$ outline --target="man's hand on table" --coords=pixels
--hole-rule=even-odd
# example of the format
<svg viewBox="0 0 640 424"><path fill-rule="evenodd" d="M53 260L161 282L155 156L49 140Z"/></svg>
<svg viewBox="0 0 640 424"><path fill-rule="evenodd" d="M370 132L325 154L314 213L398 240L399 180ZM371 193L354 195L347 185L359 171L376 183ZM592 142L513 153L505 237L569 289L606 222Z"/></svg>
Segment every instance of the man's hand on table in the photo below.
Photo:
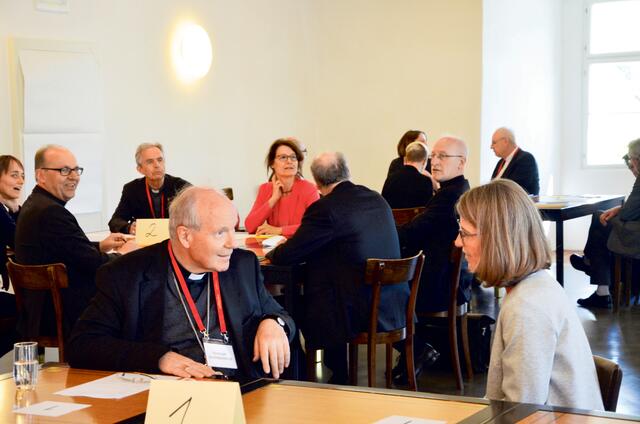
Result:
<svg viewBox="0 0 640 424"><path fill-rule="evenodd" d="M288 367L290 362L290 351L288 338L283 328L273 319L267 318L262 321L259 326L254 341L254 351L253 362L261 361L263 370L266 374L271 373L276 380L284 372L284 368Z"/></svg>
<svg viewBox="0 0 640 424"><path fill-rule="evenodd" d="M213 376L214 372L212 368L204 364L196 362L189 358L171 351L166 353L159 359L158 366L163 373L173 375L184 378L203 378Z"/></svg>
<svg viewBox="0 0 640 424"><path fill-rule="evenodd" d="M616 216L619 212L621 208L621 206L616 206L603 212L600 216L600 223L604 226L606 226L609 220Z"/></svg>

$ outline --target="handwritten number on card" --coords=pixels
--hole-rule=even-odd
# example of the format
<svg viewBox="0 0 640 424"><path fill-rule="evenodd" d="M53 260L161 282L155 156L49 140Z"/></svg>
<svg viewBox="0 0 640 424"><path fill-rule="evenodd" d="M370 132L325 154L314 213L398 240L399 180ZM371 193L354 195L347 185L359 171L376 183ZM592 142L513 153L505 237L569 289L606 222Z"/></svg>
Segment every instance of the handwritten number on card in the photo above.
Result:
<svg viewBox="0 0 640 424"><path fill-rule="evenodd" d="M184 402L169 415L170 418L186 405L182 418L180 422L182 424L183 424L191 402L192 401L192 397L189 398L189 399Z"/></svg>

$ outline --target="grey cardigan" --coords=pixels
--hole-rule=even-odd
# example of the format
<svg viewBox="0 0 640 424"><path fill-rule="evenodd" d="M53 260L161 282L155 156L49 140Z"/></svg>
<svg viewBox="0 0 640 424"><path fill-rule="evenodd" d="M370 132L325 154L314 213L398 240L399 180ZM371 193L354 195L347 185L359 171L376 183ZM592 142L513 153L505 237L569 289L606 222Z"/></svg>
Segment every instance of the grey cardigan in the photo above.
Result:
<svg viewBox="0 0 640 424"><path fill-rule="evenodd" d="M583 328L573 305L566 296L563 289L547 271L541 270L529 276L516 285L504 299L497 322L492 348L488 376L486 397L490 399L560 406L591 410L604 410L591 349Z"/></svg>

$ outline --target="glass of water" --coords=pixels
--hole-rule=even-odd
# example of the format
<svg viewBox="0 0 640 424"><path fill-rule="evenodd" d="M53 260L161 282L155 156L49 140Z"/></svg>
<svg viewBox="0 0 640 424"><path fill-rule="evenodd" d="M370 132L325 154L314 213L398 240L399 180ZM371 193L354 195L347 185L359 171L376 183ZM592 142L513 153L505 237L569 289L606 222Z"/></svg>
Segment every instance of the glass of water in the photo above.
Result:
<svg viewBox="0 0 640 424"><path fill-rule="evenodd" d="M34 389L37 382L39 365L38 356L37 342L21 342L14 344L14 353L13 376L17 389L22 390L29 390Z"/></svg>

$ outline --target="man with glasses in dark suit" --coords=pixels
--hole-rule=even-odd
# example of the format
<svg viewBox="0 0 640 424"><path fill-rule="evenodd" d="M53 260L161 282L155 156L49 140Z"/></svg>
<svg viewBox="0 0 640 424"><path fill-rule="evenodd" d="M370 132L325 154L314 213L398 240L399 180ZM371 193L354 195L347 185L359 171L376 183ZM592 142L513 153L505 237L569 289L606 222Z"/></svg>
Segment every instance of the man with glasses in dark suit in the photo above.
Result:
<svg viewBox="0 0 640 424"><path fill-rule="evenodd" d="M70 329L95 293L95 274L98 267L115 257L133 250L137 247L133 241L125 242L124 234L114 233L97 243L89 241L73 214L65 207L66 203L74 197L83 169L77 165L76 157L65 147L47 144L36 152L35 161L36 186L23 205L16 229L15 244L15 254L17 262L24 265L38 265L56 263L65 263L69 280L69 287L62 290L64 329ZM19 318L18 329L21 336L26 338L44 334L52 334L55 328L52 304L49 293L27 292L24 297L25 306ZM117 253L106 253L115 250Z"/></svg>

